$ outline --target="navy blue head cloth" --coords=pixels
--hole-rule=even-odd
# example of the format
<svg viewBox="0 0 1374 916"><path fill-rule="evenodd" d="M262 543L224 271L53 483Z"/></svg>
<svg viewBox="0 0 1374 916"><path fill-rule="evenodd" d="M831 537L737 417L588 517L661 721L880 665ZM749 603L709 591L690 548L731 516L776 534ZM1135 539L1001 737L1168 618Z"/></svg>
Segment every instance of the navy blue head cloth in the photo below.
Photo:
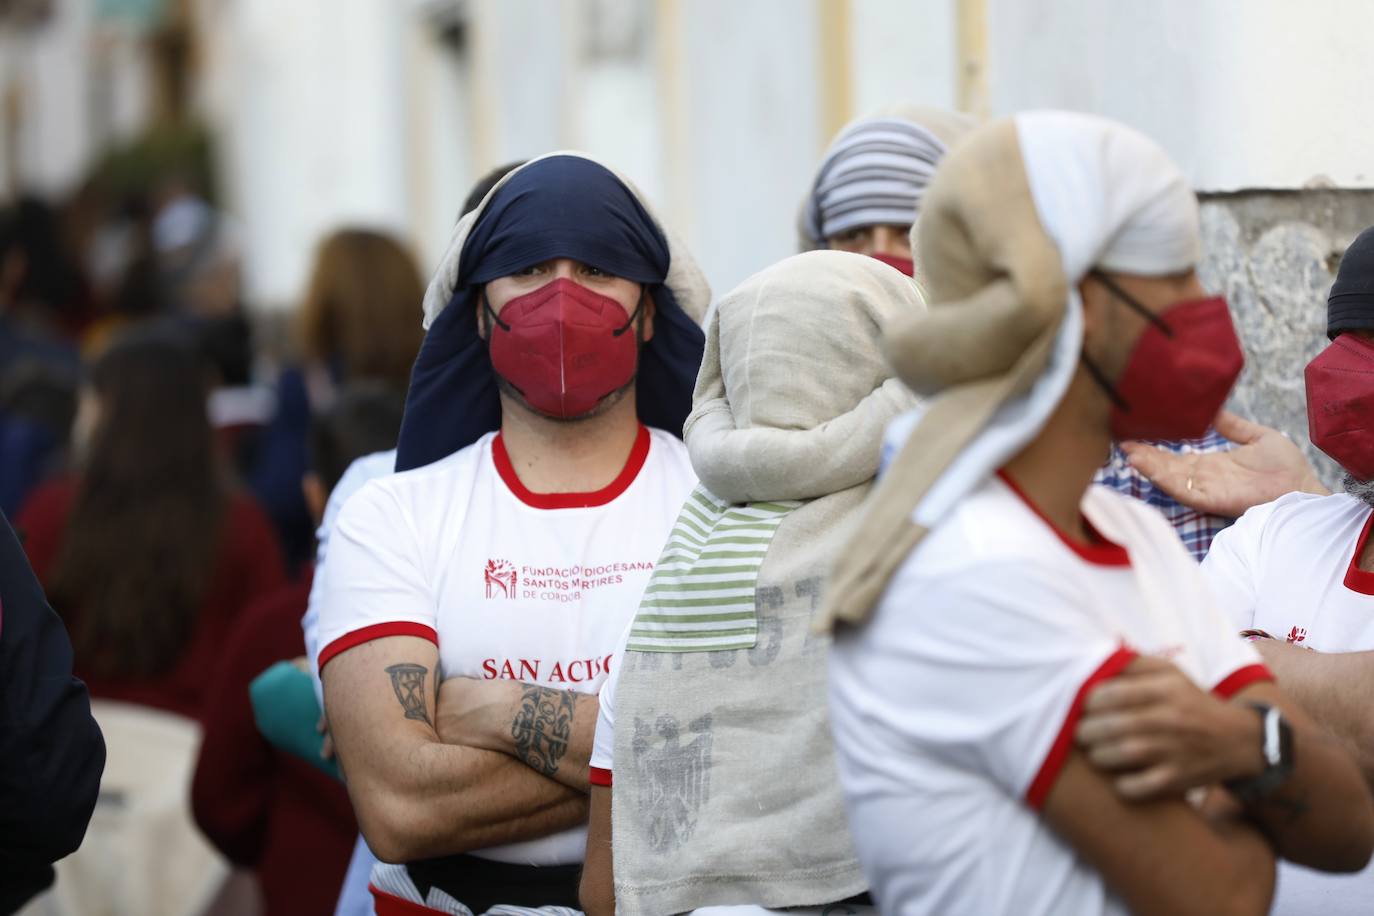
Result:
<svg viewBox="0 0 1374 916"><path fill-rule="evenodd" d="M692 394L704 347L704 334L664 283L671 262L667 241L633 193L608 169L580 156L554 156L522 166L495 194L471 231L460 254L458 280L449 303L431 324L412 372L398 448L397 471L433 464L500 427L501 407L487 346L478 333L477 304L482 284L546 260L564 256L645 285L655 304L654 336L641 350L637 381L637 405L641 422L680 435L692 405Z"/></svg>

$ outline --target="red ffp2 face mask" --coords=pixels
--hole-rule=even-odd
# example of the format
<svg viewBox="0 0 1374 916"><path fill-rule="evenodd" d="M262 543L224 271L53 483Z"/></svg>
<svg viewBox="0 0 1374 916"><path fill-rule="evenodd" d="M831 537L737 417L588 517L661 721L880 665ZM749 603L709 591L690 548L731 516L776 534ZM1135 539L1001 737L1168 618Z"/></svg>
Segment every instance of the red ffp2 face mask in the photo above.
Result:
<svg viewBox="0 0 1374 916"><path fill-rule="evenodd" d="M558 278L534 291L512 299L496 314L487 303L486 307L494 320L488 344L494 370L517 390L532 408L551 417L572 418L591 412L602 399L628 384L636 375L639 340L630 331L643 303L643 296L628 321L623 308L616 300L592 291L566 278Z"/></svg>
<svg viewBox="0 0 1374 916"><path fill-rule="evenodd" d="M1374 342L1347 333L1340 335L1309 363L1305 371L1305 382L1310 440L1320 449L1361 482L1374 479Z"/></svg>
<svg viewBox="0 0 1374 916"><path fill-rule="evenodd" d="M878 253L870 256L898 270L909 277L914 277L914 262L912 258L906 258L898 256Z"/></svg>
<svg viewBox="0 0 1374 916"><path fill-rule="evenodd" d="M1112 399L1111 433L1118 442L1135 439L1177 440L1201 437L1221 410L1245 363L1225 298L1217 296L1177 303L1156 317L1104 276L1099 278L1116 297L1151 321L1133 348L1124 371L1114 385L1106 384L1092 363L1086 363Z"/></svg>

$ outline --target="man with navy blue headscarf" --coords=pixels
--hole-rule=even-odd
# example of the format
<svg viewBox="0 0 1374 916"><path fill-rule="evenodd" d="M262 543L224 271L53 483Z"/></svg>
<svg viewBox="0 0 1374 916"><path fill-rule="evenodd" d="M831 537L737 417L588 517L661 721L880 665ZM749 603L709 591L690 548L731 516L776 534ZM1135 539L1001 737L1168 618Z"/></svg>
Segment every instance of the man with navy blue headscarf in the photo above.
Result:
<svg viewBox="0 0 1374 916"><path fill-rule="evenodd" d="M575 913L577 874L584 846L590 751L598 688L615 661L613 653L695 476L680 439L704 342L699 323L710 295L700 274L625 180L586 156L554 153L514 170L463 220L425 298L427 336L413 372L395 474L369 484L347 503L337 521L322 575L320 657L328 719L363 833L382 861L371 878L378 914L426 909L457 914L500 912L502 904Z"/></svg>

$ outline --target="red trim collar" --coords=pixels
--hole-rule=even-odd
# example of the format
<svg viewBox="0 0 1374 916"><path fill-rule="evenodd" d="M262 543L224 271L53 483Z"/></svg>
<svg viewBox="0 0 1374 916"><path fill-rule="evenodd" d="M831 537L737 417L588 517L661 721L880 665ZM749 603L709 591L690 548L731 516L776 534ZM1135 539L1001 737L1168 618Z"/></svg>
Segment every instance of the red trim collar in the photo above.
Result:
<svg viewBox="0 0 1374 916"><path fill-rule="evenodd" d="M1374 595L1374 572L1370 572L1359 569L1357 563L1368 542L1374 523L1374 510L1371 510L1368 518L1361 532L1350 560L1344 580L1345 587L1360 594L1369 595Z"/></svg>
<svg viewBox="0 0 1374 916"><path fill-rule="evenodd" d="M499 432L494 438L491 445L493 462L501 478L512 494L522 502L534 508L547 510L556 509L589 508L603 506L615 500L635 481L649 454L651 439L648 429L641 424L634 444L624 466L616 478L604 488L592 492L537 493L530 490L521 482L511 462Z"/></svg>
<svg viewBox="0 0 1374 916"><path fill-rule="evenodd" d="M1072 538L1053 523L1004 470L999 469L996 474L1028 508L1049 527L1062 542L1083 560L1096 565L1115 567L1130 566L1130 558L1126 548L1111 541L1103 536L1085 516L1082 521L1094 542L1086 544Z"/></svg>

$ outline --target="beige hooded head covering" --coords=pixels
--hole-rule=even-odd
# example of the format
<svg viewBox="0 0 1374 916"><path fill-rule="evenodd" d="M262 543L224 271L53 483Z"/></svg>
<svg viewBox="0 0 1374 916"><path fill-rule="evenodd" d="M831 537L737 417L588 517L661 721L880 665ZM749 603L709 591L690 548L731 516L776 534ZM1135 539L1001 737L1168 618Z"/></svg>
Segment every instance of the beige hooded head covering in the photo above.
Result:
<svg viewBox="0 0 1374 916"><path fill-rule="evenodd" d="M877 472L881 438L888 421L914 405L915 397L893 377L880 348L881 330L897 318L925 310L919 291L902 273L870 257L819 250L794 256L761 272L718 301L708 323L706 349L685 438L701 484L689 498L650 579L621 661L611 707L615 716L613 818L617 912L624 916L654 916L743 901L770 907L828 904L860 892L866 883L847 832L826 711L824 658L827 640L808 633L826 570L850 531Z"/></svg>
<svg viewBox="0 0 1374 916"><path fill-rule="evenodd" d="M921 201L939 161L954 144L977 125L970 115L906 103L889 105L844 126L828 147L800 209L798 220L799 251L826 248L826 238L861 225L914 223L920 210Z"/></svg>
<svg viewBox="0 0 1374 916"><path fill-rule="evenodd" d="M1158 277L1194 268L1201 251L1196 200L1183 175L1156 143L1129 127L1092 115L1048 111L1026 113L980 127L945 158L926 196L917 236L917 256L929 285L930 311L893 324L884 346L898 377L931 400L892 426L887 473L872 494L862 526L837 559L818 626L864 620L901 562L948 510L1030 442L1059 403L1078 364L1083 318L1076 286L1091 268Z"/></svg>

